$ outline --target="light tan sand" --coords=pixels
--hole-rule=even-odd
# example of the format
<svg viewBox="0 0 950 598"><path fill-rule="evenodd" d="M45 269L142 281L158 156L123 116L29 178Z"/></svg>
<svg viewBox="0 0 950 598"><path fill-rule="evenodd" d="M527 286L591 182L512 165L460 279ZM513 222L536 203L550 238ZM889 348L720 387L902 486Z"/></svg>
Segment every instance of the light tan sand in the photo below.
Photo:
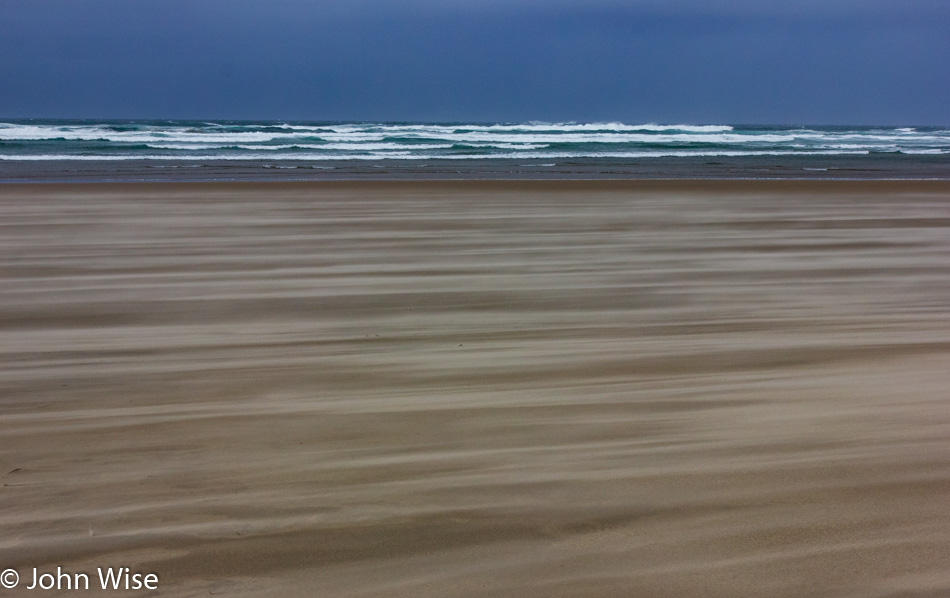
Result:
<svg viewBox="0 0 950 598"><path fill-rule="evenodd" d="M950 596L950 183L697 182L217 184L1 186L0 201L0 569L15 567L27 584L33 568L93 573L102 565L158 573L161 596L478 597L931 597ZM21 588L0 595L75 595Z"/></svg>

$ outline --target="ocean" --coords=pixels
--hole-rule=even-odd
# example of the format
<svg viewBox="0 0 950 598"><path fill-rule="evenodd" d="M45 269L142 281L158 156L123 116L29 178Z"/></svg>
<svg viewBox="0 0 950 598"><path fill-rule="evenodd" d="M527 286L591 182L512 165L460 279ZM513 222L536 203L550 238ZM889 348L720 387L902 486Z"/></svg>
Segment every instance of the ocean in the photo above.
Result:
<svg viewBox="0 0 950 598"><path fill-rule="evenodd" d="M49 120L0 121L0 180L111 180L303 178L461 178L472 177L525 178L565 177L569 178L628 177L665 178L950 178L950 127L771 126L595 123L381 123L361 122Z"/></svg>

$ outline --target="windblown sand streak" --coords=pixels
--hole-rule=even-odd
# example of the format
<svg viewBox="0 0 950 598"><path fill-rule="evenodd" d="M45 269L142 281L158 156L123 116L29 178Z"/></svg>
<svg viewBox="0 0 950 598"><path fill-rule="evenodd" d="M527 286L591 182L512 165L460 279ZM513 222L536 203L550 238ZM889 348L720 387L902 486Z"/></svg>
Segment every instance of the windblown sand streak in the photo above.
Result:
<svg viewBox="0 0 950 598"><path fill-rule="evenodd" d="M947 182L521 182L30 185L0 186L0 568L128 566L160 574L162 596L459 596L934 597L950 593L950 188Z"/></svg>

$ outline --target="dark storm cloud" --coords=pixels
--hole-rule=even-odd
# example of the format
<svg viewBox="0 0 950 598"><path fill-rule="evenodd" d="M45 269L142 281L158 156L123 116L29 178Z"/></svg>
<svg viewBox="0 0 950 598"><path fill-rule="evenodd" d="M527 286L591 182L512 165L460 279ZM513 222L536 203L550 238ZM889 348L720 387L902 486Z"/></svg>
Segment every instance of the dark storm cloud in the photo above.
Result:
<svg viewBox="0 0 950 598"><path fill-rule="evenodd" d="M591 120L723 122L949 124L950 7L940 0L755 2L748 0L709 2L518 0L482 0L478 2L352 0L334 3L275 0L3 0L0 13L0 116L440 120Z"/></svg>

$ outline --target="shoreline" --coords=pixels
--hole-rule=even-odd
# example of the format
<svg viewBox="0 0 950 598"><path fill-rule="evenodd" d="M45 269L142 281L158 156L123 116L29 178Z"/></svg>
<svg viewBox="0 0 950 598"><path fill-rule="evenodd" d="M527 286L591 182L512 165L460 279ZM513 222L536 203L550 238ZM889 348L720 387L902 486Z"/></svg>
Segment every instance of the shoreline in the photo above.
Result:
<svg viewBox="0 0 950 598"><path fill-rule="evenodd" d="M225 160L194 162L177 160L159 161L133 160L109 161L0 161L0 183L23 182L126 182L199 181L332 180L666 180L691 179L704 180L950 180L950 156L880 155L845 157L801 156L722 158L655 158L636 160L588 159L549 162L541 159L503 160L498 159L401 161L392 160L315 162L286 160L264 161Z"/></svg>
<svg viewBox="0 0 950 598"><path fill-rule="evenodd" d="M801 192L829 190L842 192L879 190L885 193L905 190L939 192L950 192L950 179L705 179L685 178L679 179L434 179L388 180L349 179L337 180L269 180L183 181L173 180L151 181L97 181L11 182L0 185L0 192L25 193L47 189L51 191L73 188L95 192L98 187L107 190L155 188L165 190L181 189L212 190L219 188L306 190L318 191L323 190L364 188L376 190L395 189L455 189L470 187L487 191L520 190L631 191L668 191L683 190L691 193L743 191L753 192L765 187L778 191Z"/></svg>

